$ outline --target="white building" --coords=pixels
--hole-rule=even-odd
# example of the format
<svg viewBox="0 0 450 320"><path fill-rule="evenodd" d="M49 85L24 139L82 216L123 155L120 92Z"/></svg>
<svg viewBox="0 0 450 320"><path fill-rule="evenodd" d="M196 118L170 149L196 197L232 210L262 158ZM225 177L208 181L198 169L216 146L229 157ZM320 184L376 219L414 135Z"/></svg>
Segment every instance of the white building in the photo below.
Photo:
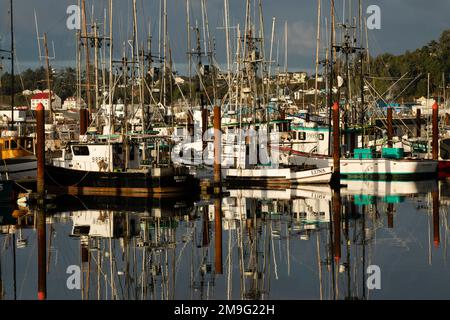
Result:
<svg viewBox="0 0 450 320"><path fill-rule="evenodd" d="M49 93L47 92L42 92L34 95L31 99L31 110L36 110L37 104L42 103L45 109L46 110L50 110L49 105ZM52 93L52 108L55 109L61 109L61 98L56 95L56 94Z"/></svg>
<svg viewBox="0 0 450 320"><path fill-rule="evenodd" d="M86 105L85 101L81 98L79 98L78 102L76 97L70 97L66 99L63 104L62 107L63 110L74 110L74 109L78 110L81 108L86 106Z"/></svg>

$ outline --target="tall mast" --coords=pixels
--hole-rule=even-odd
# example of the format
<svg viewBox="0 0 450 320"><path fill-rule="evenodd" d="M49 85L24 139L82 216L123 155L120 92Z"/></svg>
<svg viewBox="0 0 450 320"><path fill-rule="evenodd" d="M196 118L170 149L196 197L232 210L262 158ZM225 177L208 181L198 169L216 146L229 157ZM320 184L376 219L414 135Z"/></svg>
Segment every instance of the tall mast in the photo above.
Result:
<svg viewBox="0 0 450 320"><path fill-rule="evenodd" d="M112 41L113 35L113 0L109 0L109 71L108 100L109 110L108 114L109 120L108 119L109 125L109 135L114 134L113 113L113 55L113 39ZM112 159L112 151L110 147L108 149L110 153L109 155L109 159ZM114 168L110 165L108 165L108 171L112 171ZM108 143L110 143L110 139L108 137Z"/></svg>
<svg viewBox="0 0 450 320"><path fill-rule="evenodd" d="M316 112L317 112L318 106L318 93L317 95L318 87L318 76L319 62L320 42L320 32L321 12L321 0L317 0L318 2L317 21L317 25L316 46L316 55L315 84L315 88L314 107Z"/></svg>
<svg viewBox="0 0 450 320"><path fill-rule="evenodd" d="M287 21L285 21L285 71L285 89L287 89L288 85L288 28Z"/></svg>
<svg viewBox="0 0 450 320"><path fill-rule="evenodd" d="M163 29L163 34L164 32L163 39L163 90L163 102L164 108L167 108L167 97L166 88L167 82L166 84L167 78L167 27L167 0L164 0L163 23L164 24Z"/></svg>
<svg viewBox="0 0 450 320"><path fill-rule="evenodd" d="M187 38L187 48L188 64L188 68L189 88L189 102L192 103L192 70L191 49L191 32L190 11L190 0L186 0L186 18Z"/></svg>
<svg viewBox="0 0 450 320"><path fill-rule="evenodd" d="M271 75L272 67L273 51L274 37L275 31L275 27L276 19L274 16L272 19L272 24L271 39L269 57L269 63L267 79L267 95L270 96L270 87Z"/></svg>
<svg viewBox="0 0 450 320"><path fill-rule="evenodd" d="M87 83L86 88L87 102L89 113L90 115L92 112L92 104L91 100L90 83L90 64L89 47L89 43L87 31L87 27L86 6L86 0L82 0L82 15L83 33L83 37L85 40L84 47L85 45L86 73L86 79Z"/></svg>
<svg viewBox="0 0 450 320"><path fill-rule="evenodd" d="M94 70L95 90L95 101L94 106L97 111L97 107L99 100L99 75L98 71L99 67L98 60L98 50L99 46L98 35L98 28L97 23L94 23L94 57L94 66L95 70ZM96 117L98 122L99 117Z"/></svg>
<svg viewBox="0 0 450 320"><path fill-rule="evenodd" d="M227 66L227 72L228 92L228 98L231 99L231 62L230 47L229 26L229 9L228 0L224 0L224 10L225 26L226 42L226 46Z"/></svg>
<svg viewBox="0 0 450 320"><path fill-rule="evenodd" d="M76 101L76 107L79 103L79 107L81 108L81 38L81 34L80 30L77 30L76 37L77 46L76 51L77 74L77 91L76 96L77 94ZM80 5L81 1L79 0L78 1L78 5L80 8Z"/></svg>
<svg viewBox="0 0 450 320"><path fill-rule="evenodd" d="M331 0L331 21L330 44L330 51L329 58L330 56L329 69L329 77L328 82L329 80L328 97L329 119L329 146L328 144L329 155L331 155L331 124L333 100L333 80L334 74L333 70L334 66L334 52L335 54L334 45L334 0ZM340 125L338 124L332 124L335 125Z"/></svg>
<svg viewBox="0 0 450 320"><path fill-rule="evenodd" d="M259 0L259 5L258 3L259 9L259 28L260 50L260 56L259 58L261 62L262 66L262 73L261 78L262 80L266 77L267 73L267 65L265 59L265 42L264 21L262 1L263 0ZM261 86L261 90L262 102L265 107L266 105L266 101L264 83L262 82ZM268 113L267 112L267 108L266 109L266 113ZM266 119L268 115L266 114Z"/></svg>
<svg viewBox="0 0 450 320"><path fill-rule="evenodd" d="M11 121L10 126L12 131L14 128L14 100L15 84L15 80L14 57L15 53L14 52L14 26L13 5L13 0L10 0L10 17L11 39L11 48L10 52L11 56Z"/></svg>
<svg viewBox="0 0 450 320"><path fill-rule="evenodd" d="M50 77L50 71L51 73L49 62L49 57L47 39L47 35L45 32L44 37L44 43L46 58L46 79L48 90L48 103L50 115L50 118L53 122L53 116L54 116L53 112L52 103L52 89Z"/></svg>

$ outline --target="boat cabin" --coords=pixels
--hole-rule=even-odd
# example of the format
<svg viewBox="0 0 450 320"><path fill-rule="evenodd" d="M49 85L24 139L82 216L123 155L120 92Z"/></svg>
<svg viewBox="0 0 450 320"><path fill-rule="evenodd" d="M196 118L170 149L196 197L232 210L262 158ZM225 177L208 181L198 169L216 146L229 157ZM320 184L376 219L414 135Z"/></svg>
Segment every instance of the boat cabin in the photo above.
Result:
<svg viewBox="0 0 450 320"><path fill-rule="evenodd" d="M139 147L136 145L130 144L128 154L126 154L124 147L122 143L112 143L108 144L102 143L76 143L70 144L63 150L61 157L52 159L52 162L54 166L70 169L100 172L117 172L124 171L127 169L139 169L141 161L141 157L139 151ZM128 163L126 163L126 156L128 156Z"/></svg>
<svg viewBox="0 0 450 320"><path fill-rule="evenodd" d="M21 157L30 156L34 154L33 150L34 148L33 144L34 144L33 138L27 137L0 137L0 143L1 159L5 160L6 159L20 158Z"/></svg>

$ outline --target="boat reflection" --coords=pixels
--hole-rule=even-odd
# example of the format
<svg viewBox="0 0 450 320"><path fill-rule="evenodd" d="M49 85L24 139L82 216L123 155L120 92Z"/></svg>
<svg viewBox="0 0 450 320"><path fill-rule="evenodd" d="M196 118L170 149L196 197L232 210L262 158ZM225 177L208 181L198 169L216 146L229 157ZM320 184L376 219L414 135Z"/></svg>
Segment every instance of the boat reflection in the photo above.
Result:
<svg viewBox="0 0 450 320"><path fill-rule="evenodd" d="M377 299L388 293L369 290L367 267L381 263L385 269L391 265L389 260L379 256L377 249L382 248L391 254L408 246L408 250L415 250L421 258L423 243L416 244L400 232L412 214L407 210L416 210L419 219L425 215L429 224L421 223L419 236L428 234L428 261L431 269L434 249L446 252L447 214L440 206L450 193L448 185L422 181L417 183L394 182L370 184L356 182L338 190L322 186L304 186L290 190L230 189L221 198L144 200L138 204L135 199L119 203L104 203L101 198L77 198L70 196L55 199L56 206L47 208L46 213L32 209L7 207L2 210L0 245L2 249L0 257L0 297L7 299L36 299L36 290L40 299L141 299L145 300L188 299ZM79 284L68 270L80 270Z"/></svg>

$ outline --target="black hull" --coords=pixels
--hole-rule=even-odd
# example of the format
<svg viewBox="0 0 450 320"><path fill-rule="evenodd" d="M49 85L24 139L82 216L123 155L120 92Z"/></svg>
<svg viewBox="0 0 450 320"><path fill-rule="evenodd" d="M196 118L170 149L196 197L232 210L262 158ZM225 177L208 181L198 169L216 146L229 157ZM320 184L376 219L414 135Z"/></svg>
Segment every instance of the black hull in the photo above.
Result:
<svg viewBox="0 0 450 320"><path fill-rule="evenodd" d="M96 172L68 169L47 165L45 168L45 182L50 188L52 192L82 195L126 196L144 196L170 194L176 195L194 192L198 191L198 184L196 180L192 175L184 174L177 175L176 170L173 175L161 176L153 176L149 173L121 172Z"/></svg>

